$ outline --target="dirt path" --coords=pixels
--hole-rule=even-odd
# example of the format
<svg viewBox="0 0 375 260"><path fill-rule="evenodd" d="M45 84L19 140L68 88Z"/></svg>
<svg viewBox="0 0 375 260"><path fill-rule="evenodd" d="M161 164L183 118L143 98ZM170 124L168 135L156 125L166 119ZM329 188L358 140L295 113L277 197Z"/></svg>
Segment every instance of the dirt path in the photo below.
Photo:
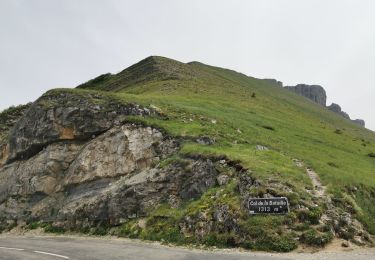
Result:
<svg viewBox="0 0 375 260"><path fill-rule="evenodd" d="M306 170L307 174L311 181L313 185L313 193L314 197L328 199L328 197L326 194L326 186L322 185L322 184L317 173L311 168L306 168ZM297 159L295 159L293 160L296 166L301 168L305 166L303 162Z"/></svg>
<svg viewBox="0 0 375 260"><path fill-rule="evenodd" d="M306 170L308 175L311 180L313 185L314 193L315 197L321 198L325 198L327 197L326 192L326 187L322 185L317 173L312 169L311 168L307 168Z"/></svg>

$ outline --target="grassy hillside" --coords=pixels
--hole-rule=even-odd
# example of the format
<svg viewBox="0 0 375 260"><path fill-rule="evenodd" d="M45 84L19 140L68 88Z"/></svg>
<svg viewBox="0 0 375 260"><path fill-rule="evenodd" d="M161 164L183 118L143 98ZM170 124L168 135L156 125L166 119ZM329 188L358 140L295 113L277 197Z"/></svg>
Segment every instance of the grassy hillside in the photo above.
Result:
<svg viewBox="0 0 375 260"><path fill-rule="evenodd" d="M115 75L105 74L84 84L73 90L53 90L57 91L69 91L81 94L91 91L98 91L124 102L134 102L154 107L162 112L168 119L155 117L135 119L163 128L172 135L177 136L188 137L182 146L181 155L202 154L210 156L224 155L233 160L239 160L243 166L251 170L254 177L260 180L277 181L290 187L300 195L297 199L304 199L310 196L306 191L312 189L312 184L304 169L296 166L292 159L298 159L316 171L337 205L350 205L351 211L366 227L370 233L375 234L375 158L371 157L375 150L375 132L362 128L316 104L267 81L246 76L234 71L210 66L197 62L186 64L160 57L150 57ZM262 227L276 230L288 217L260 217L253 218L244 217L243 223L255 224ZM176 212L162 213L176 217L193 208L215 202L209 202L210 192L199 201ZM207 136L216 141L213 145L203 145L190 140L200 136ZM264 246L264 241L251 248L281 250L273 245L279 245L277 241L271 246ZM256 145L267 146L269 150L262 151L256 150ZM228 195L233 204L239 204L235 195ZM127 225L125 234L132 227ZM154 238L145 234L144 238ZM234 191L229 187L228 194ZM280 251L289 250L287 246Z"/></svg>

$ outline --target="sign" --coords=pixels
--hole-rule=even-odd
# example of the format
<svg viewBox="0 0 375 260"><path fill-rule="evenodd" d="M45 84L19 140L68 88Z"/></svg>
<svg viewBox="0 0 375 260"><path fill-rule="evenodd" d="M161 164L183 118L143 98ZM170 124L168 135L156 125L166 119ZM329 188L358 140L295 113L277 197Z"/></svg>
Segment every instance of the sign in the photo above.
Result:
<svg viewBox="0 0 375 260"><path fill-rule="evenodd" d="M289 212L289 204L287 198L283 197L276 197L274 198L250 198L248 202L248 207L250 215L251 214L285 214Z"/></svg>

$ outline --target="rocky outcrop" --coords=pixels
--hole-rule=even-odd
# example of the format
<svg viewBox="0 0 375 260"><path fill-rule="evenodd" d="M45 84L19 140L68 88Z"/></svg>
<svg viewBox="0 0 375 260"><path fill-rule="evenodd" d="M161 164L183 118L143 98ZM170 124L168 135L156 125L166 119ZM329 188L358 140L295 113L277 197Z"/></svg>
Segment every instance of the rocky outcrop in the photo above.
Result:
<svg viewBox="0 0 375 260"><path fill-rule="evenodd" d="M295 86L286 86L285 88L296 93L297 94L305 97L325 107L327 98L324 88L318 85L313 85L299 84Z"/></svg>
<svg viewBox="0 0 375 260"><path fill-rule="evenodd" d="M361 119L356 119L354 120L350 119L350 117L346 112L342 111L341 107L337 104L333 103L331 105L327 107L330 111L334 112L347 119L352 121L354 123L360 126L365 127L365 121Z"/></svg>
<svg viewBox="0 0 375 260"><path fill-rule="evenodd" d="M350 120L350 117L346 112L342 111L341 107L337 104L333 103L331 105L327 107L329 110L338 114L345 118Z"/></svg>
<svg viewBox="0 0 375 260"><path fill-rule="evenodd" d="M286 86L285 88L309 99L316 103L325 107L326 107L326 104L327 97L324 88L318 85L313 85L299 84L295 86ZM333 103L331 105L327 107L330 111L334 112L360 126L365 127L365 121L361 119L359 119L351 120L349 115L346 112L342 111L341 107L337 104Z"/></svg>
<svg viewBox="0 0 375 260"><path fill-rule="evenodd" d="M271 79L268 78L264 79L263 80L269 83L279 87L283 87L283 82L279 81L275 79Z"/></svg>
<svg viewBox="0 0 375 260"><path fill-rule="evenodd" d="M22 105L14 107L11 107L5 110L0 113L0 167L5 163L6 159L8 156L9 151L8 142L9 132L10 130L16 123L26 112L29 108L31 104L25 104L27 105Z"/></svg>
<svg viewBox="0 0 375 260"><path fill-rule="evenodd" d="M352 122L360 126L365 127L366 125L364 120L360 119L355 119L350 121L352 121Z"/></svg>
<svg viewBox="0 0 375 260"><path fill-rule="evenodd" d="M159 167L160 162L172 155L179 149L179 142L157 129L127 122L125 118L129 115L146 116L156 112L150 109L131 104L121 104L105 96L84 93L82 97L65 91L48 93L35 102L25 114L14 126L10 133L7 145L9 152L2 159L4 164L0 169L0 229L13 221L18 223L36 221L42 221L66 228L79 229L100 224L117 225L129 219L146 215L152 209L166 202L175 207L182 202L198 198L211 187L217 185L219 175L211 160L202 158L187 159Z"/></svg>
<svg viewBox="0 0 375 260"><path fill-rule="evenodd" d="M50 92L44 95L31 106L21 120L16 123L9 135L9 141L8 154L6 161L10 162L19 159L27 159L36 154L48 145L55 142L67 140L77 140L86 141L106 131L115 125L120 123L124 116L131 115L148 115L153 112L149 109L132 104L123 105L107 97L99 95L88 94L84 97L77 95L73 95L68 92L62 93Z"/></svg>
<svg viewBox="0 0 375 260"><path fill-rule="evenodd" d="M95 138L86 142L74 140L66 140L51 144L34 156L27 160L10 163L0 169L0 206L1 218L10 219L15 219L19 222L37 220L47 221L66 228L81 228L106 223L112 225L117 225L128 219L147 215L148 211L164 202L170 201L174 206L184 201L200 197L207 189L216 185L218 174L212 162L206 159L188 159L182 163L175 163L163 168L157 166L162 159L174 153L178 147L178 142L166 136L156 129L132 124L125 124L120 126L116 126Z"/></svg>

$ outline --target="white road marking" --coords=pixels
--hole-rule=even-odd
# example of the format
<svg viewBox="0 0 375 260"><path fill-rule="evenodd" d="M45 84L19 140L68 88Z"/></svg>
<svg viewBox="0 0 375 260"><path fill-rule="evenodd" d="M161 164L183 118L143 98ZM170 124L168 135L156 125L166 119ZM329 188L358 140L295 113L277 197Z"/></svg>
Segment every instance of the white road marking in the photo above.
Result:
<svg viewBox="0 0 375 260"><path fill-rule="evenodd" d="M40 251L34 251L32 252L42 254L54 256L66 259L69 259L69 257L65 256L52 253Z"/></svg>
<svg viewBox="0 0 375 260"><path fill-rule="evenodd" d="M0 249L13 250L19 251L23 251L25 250L20 248L16 248L2 247L0 245Z"/></svg>

